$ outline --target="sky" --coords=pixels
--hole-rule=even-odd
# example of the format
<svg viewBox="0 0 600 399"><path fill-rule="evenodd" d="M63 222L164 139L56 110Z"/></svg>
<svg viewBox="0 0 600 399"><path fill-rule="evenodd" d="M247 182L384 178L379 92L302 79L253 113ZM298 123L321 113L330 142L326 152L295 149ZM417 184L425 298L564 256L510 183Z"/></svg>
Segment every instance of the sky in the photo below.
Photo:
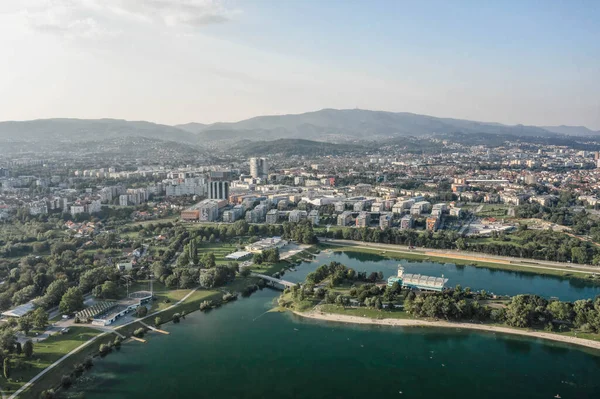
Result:
<svg viewBox="0 0 600 399"><path fill-rule="evenodd" d="M0 120L22 120L59 117L92 118L115 118L173 124L192 122L236 121L256 116L307 112L325 108L355 108L413 113L510 124L543 125L581 125L600 131L600 0L493 1L307 0L12 0L0 2Z"/></svg>

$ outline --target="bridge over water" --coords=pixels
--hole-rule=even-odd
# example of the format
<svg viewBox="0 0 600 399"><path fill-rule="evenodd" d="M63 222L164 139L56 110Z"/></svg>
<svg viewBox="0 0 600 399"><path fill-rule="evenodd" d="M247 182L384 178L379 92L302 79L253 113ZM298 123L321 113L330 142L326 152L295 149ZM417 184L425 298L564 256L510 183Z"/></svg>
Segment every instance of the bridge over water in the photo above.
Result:
<svg viewBox="0 0 600 399"><path fill-rule="evenodd" d="M252 272L251 275L255 277L258 277L270 282L280 284L286 287L292 287L298 284L296 283L290 282L285 280L266 275Z"/></svg>

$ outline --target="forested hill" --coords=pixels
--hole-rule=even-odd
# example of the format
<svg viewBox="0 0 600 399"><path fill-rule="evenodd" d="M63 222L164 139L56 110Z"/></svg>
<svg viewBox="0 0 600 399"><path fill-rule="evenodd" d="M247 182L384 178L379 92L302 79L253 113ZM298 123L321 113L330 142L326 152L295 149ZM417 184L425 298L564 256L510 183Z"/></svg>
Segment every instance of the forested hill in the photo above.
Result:
<svg viewBox="0 0 600 399"><path fill-rule="evenodd" d="M370 149L366 146L355 144L337 144L300 139L280 139L271 141L248 141L238 142L231 150L244 156L257 156L278 154L284 156L311 156L344 155L355 153L364 153Z"/></svg>
<svg viewBox="0 0 600 399"><path fill-rule="evenodd" d="M325 109L317 111L298 114L261 116L233 123L216 123L208 125L187 124L176 127L198 134L201 139L206 141L219 140L223 137L232 138L236 136L241 139L258 140L284 138L301 138L329 141L337 141L363 139L385 139L409 136L417 137L453 133L462 133L470 135L486 134L501 135L512 135L521 137L554 136L558 134L540 127L519 125L510 126L492 122L482 122L448 118L442 118L403 112L388 112L357 109Z"/></svg>

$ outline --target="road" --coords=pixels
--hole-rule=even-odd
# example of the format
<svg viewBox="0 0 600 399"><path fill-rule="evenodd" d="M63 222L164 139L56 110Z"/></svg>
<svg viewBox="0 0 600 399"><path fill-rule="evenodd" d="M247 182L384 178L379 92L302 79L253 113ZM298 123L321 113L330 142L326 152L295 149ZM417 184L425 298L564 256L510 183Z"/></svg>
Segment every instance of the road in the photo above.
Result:
<svg viewBox="0 0 600 399"><path fill-rule="evenodd" d="M323 243L340 246L353 246L365 249L380 249L400 253L415 254L425 256L435 256L465 260L469 260L511 265L527 268L537 269L556 270L568 272L577 272L587 274L593 274L600 273L600 267L591 265L583 265L523 258L496 256L473 252L454 250L445 250L421 248L411 250L406 246L390 244L369 243L346 240L334 239L319 239Z"/></svg>

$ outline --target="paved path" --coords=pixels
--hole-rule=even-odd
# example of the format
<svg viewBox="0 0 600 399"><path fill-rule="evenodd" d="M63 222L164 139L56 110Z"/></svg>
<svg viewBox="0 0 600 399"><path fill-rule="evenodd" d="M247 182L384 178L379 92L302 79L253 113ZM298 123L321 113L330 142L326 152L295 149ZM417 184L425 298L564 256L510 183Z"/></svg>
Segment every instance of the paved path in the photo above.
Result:
<svg viewBox="0 0 600 399"><path fill-rule="evenodd" d="M59 359L43 370L20 388L7 399L13 399L18 397L18 395L28 388L39 379L44 375L63 361L72 355L85 347L90 344L97 339L107 334L109 334L105 332L94 337L79 346L70 352Z"/></svg>
<svg viewBox="0 0 600 399"><path fill-rule="evenodd" d="M21 393L48 372L69 357L93 342L93 341L110 333L114 333L124 338L126 338L114 329L109 327L105 328L107 329L97 328L106 332L104 332L92 338L70 352L59 359L43 370L26 383L7 399L12 399L17 398L20 393ZM153 316L179 305L192 295L199 287L193 289L180 300L174 304L164 309L155 312L142 318L138 318L119 327L123 327L141 321L145 318ZM99 326L91 326L96 328Z"/></svg>
<svg viewBox="0 0 600 399"><path fill-rule="evenodd" d="M425 256L437 256L441 257L494 263L512 265L527 268L537 269L556 270L568 272L577 272L587 274L593 274L600 273L600 267L596 266L539 260L535 259L495 256L482 253L454 250L445 250L422 248L415 250L411 250L406 246L391 244L369 243L346 240L330 239L322 239L321 243L339 246L352 246L365 249L378 249L400 253L415 254Z"/></svg>

